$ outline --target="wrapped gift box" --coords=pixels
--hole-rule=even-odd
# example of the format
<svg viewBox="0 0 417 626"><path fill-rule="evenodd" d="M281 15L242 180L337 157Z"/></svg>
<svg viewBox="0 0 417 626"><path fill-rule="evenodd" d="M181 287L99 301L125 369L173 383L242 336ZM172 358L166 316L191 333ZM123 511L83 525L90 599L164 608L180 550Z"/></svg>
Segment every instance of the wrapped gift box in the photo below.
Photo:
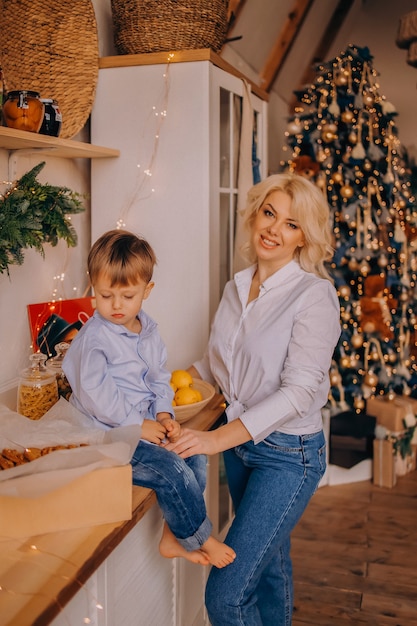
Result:
<svg viewBox="0 0 417 626"><path fill-rule="evenodd" d="M392 441L386 440L375 439L373 443L374 452L373 457L373 482L376 486L391 488L395 486L397 477L396 473L394 449Z"/></svg>
<svg viewBox="0 0 417 626"><path fill-rule="evenodd" d="M330 464L339 466L345 468L350 468L367 459L371 459L373 454L372 442L374 437L374 433L376 421L375 417L368 416L363 414L359 415L352 411L345 411L331 417L330 422L330 449L329 460Z"/></svg>
<svg viewBox="0 0 417 626"><path fill-rule="evenodd" d="M385 396L367 398L366 410L367 414L371 415L376 417L377 423L392 432L399 432L404 430L404 420L406 416L411 414L417 416L417 400L412 398L397 396L394 399L390 400Z"/></svg>
<svg viewBox="0 0 417 626"><path fill-rule="evenodd" d="M0 471L0 536L17 538L108 523L115 523L130 519L132 515L132 472L130 460L140 437L140 426L130 426L105 430L100 429L62 398L39 420L30 420L0 405L0 450L13 449L61 447L28 462Z"/></svg>

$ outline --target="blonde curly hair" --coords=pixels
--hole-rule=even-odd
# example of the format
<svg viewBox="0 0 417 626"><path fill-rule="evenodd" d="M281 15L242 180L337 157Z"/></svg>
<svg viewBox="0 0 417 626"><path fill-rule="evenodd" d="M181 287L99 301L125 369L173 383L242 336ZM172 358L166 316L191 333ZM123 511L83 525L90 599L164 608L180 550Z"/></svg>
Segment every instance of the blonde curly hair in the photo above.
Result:
<svg viewBox="0 0 417 626"><path fill-rule="evenodd" d="M328 204L321 190L305 177L292 173L287 172L270 176L253 186L248 192L246 209L244 213L244 226L250 234L257 213L267 198L272 192L281 191L291 198L291 215L299 224L305 239L305 244L296 250L294 258L305 271L313 273L320 277L332 280L325 266L325 261L330 261L334 253L331 243L332 239L330 224L330 213ZM242 246L242 252L251 263L256 262L256 255L249 238Z"/></svg>

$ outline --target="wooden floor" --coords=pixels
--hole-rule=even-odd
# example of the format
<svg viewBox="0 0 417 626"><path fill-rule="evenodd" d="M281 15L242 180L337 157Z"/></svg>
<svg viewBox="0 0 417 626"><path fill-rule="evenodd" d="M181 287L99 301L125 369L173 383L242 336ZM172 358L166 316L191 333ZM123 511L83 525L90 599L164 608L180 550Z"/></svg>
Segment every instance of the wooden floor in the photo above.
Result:
<svg viewBox="0 0 417 626"><path fill-rule="evenodd" d="M397 485L392 489L376 487L369 481L337 486L327 486L319 488L293 534L292 548L295 594L294 626L417 626L417 470L397 479Z"/></svg>

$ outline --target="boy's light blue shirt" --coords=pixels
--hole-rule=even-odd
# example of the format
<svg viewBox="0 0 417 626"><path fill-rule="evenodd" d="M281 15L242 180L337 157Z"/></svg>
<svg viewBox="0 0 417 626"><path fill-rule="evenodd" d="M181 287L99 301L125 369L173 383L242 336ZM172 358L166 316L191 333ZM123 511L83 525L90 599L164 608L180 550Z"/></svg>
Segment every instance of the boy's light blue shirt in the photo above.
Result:
<svg viewBox="0 0 417 626"><path fill-rule="evenodd" d="M76 408L97 421L97 425L106 429L113 427L142 423L144 419L155 419L158 412L168 412L174 417L172 404L173 392L170 386L170 373L166 367L166 348L161 338L155 321L142 310L138 315L142 328L140 333L131 332L124 327L105 320L96 310L95 313L81 329L72 342L63 362L63 369L72 390L70 401Z"/></svg>

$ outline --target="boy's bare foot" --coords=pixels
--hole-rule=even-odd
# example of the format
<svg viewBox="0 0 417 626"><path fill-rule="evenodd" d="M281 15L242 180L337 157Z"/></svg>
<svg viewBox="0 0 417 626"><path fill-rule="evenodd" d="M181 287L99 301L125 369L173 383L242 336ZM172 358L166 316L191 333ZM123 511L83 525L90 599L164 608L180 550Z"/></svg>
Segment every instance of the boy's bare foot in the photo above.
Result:
<svg viewBox="0 0 417 626"><path fill-rule="evenodd" d="M210 564L218 568L222 568L232 563L236 556L235 551L230 547L211 536L210 536L206 542L202 545L201 550L203 552L207 555Z"/></svg>
<svg viewBox="0 0 417 626"><path fill-rule="evenodd" d="M210 563L209 556L201 550L187 551L177 540L165 522L164 524L163 531L159 546L160 553L163 557L168 558L182 557L193 563L204 565L208 565Z"/></svg>

